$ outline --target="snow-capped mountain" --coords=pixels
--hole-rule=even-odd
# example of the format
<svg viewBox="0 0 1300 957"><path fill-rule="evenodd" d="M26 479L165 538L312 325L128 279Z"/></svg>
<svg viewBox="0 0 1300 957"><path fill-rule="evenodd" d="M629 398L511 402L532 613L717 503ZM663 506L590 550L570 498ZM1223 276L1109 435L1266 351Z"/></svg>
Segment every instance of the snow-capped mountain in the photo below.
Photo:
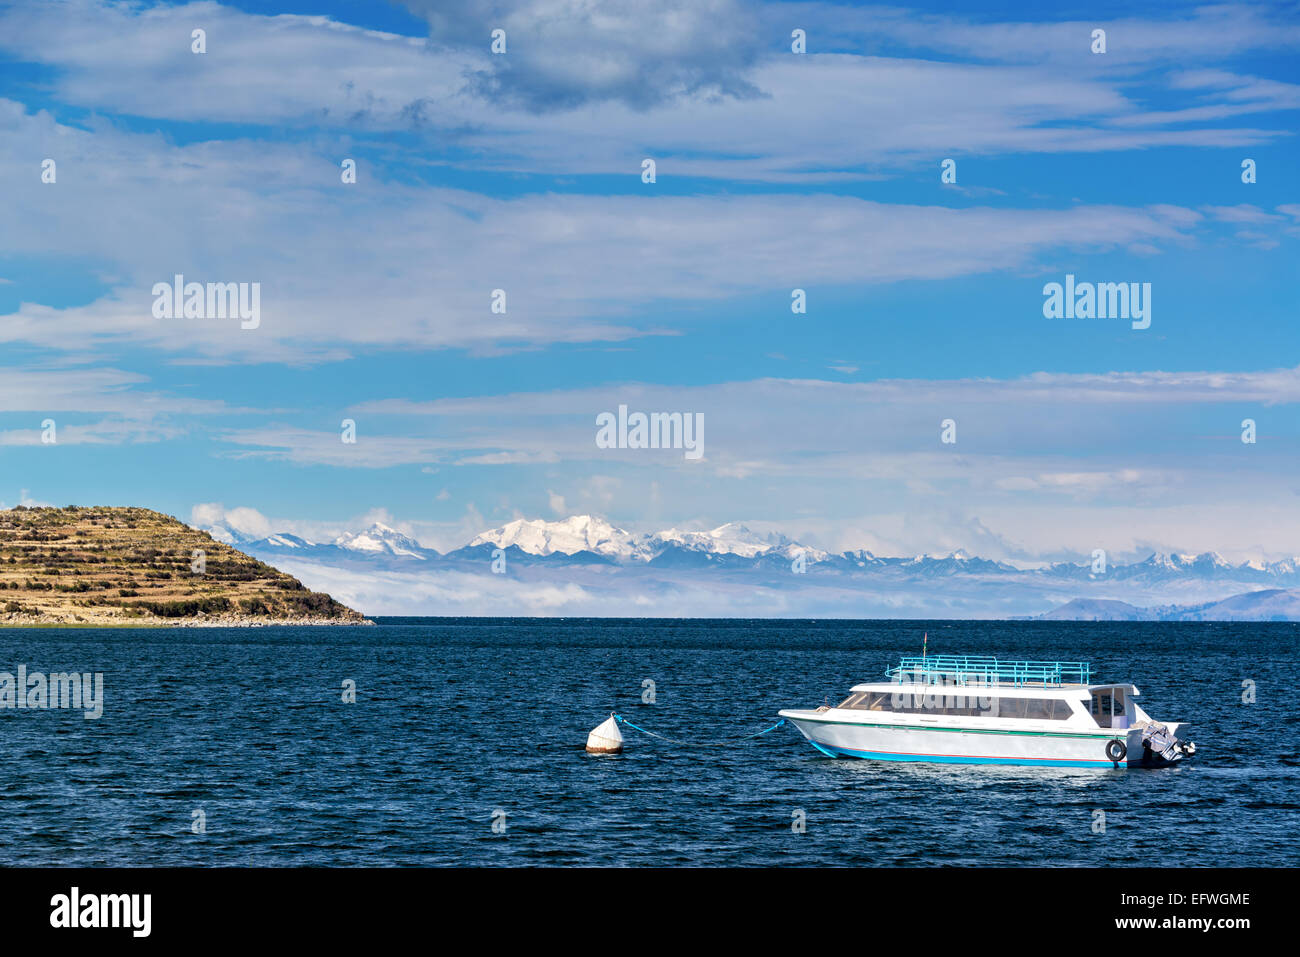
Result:
<svg viewBox="0 0 1300 957"><path fill-rule="evenodd" d="M269 546L288 549L306 549L314 547L315 543L294 535L286 533L278 533L261 540Z"/></svg>
<svg viewBox="0 0 1300 957"><path fill-rule="evenodd" d="M527 554L545 556L557 553L572 555L582 551L587 551L621 561L647 560L653 556L646 536L638 536L589 515L580 515L554 522L539 520L517 520L478 535L467 544L470 549L487 543L502 549L514 545Z"/></svg>
<svg viewBox="0 0 1300 957"><path fill-rule="evenodd" d="M341 535L332 542L335 546L346 551L407 557L424 560L428 557L428 552L415 540L377 521L369 528L361 532Z"/></svg>
<svg viewBox="0 0 1300 957"><path fill-rule="evenodd" d="M487 543L502 548L514 545L527 554L543 556L559 553L570 555L585 550L623 563L651 561L674 549L717 555L733 555L745 558L773 555L795 558L802 551L808 562L822 561L830 556L824 551L802 545L778 533L758 533L740 524L728 523L708 531L691 531L675 529L640 535L615 527L603 519L581 514L561 521L518 520L480 534L469 543L469 548Z"/></svg>
<svg viewBox="0 0 1300 957"><path fill-rule="evenodd" d="M681 596L690 595L690 613L834 617L1002 617L1038 615L1074 600L1059 616L1106 618L1164 614L1156 609L1177 609L1180 616L1242 594L1266 589L1300 589L1300 558L1232 564L1217 553L1154 553L1137 562L1108 564L1100 573L1088 561L1025 568L959 551L888 558L860 549L831 554L781 535L730 523L708 530L668 529L650 534L629 532L597 516L579 515L556 521L520 519L475 535L468 543L443 555L380 522L321 544L284 532L254 539L225 524L207 529L214 537L280 567L306 582L338 588L338 581L364 583L408 614L463 613L464 603L422 610L405 603L414 590L427 589L441 601L465 588L483 605L471 614L500 614L509 607L520 613L623 614L687 614ZM492 591L512 582L535 590L537 606L509 604L531 591ZM1249 614L1286 615L1292 606L1278 598ZM1225 606L1203 614L1247 615L1246 607ZM467 582L487 575L482 587Z"/></svg>
<svg viewBox="0 0 1300 957"><path fill-rule="evenodd" d="M214 539L253 554L293 553L306 557L327 557L340 554L377 557L384 556L421 560L437 556L437 552L423 547L415 540L382 523L376 522L365 530L341 535L329 543L318 543L294 534L280 532L261 538L244 533L223 523L204 528Z"/></svg>
<svg viewBox="0 0 1300 957"><path fill-rule="evenodd" d="M824 561L829 553L799 544L779 533L756 533L742 524L728 523L708 531L682 531L674 529L658 532L649 538L665 546L670 544L686 549L720 555L735 555L747 558L776 553L793 559L801 551L809 562Z"/></svg>
<svg viewBox="0 0 1300 957"><path fill-rule="evenodd" d="M1294 559L1268 563L1254 561L1233 565L1216 552L1207 552L1198 555L1155 553L1142 561L1114 567L1111 576L1121 579L1140 578L1153 581L1192 578L1209 581L1228 580L1246 580L1263 582L1295 575L1296 565Z"/></svg>
<svg viewBox="0 0 1300 957"><path fill-rule="evenodd" d="M339 536L326 545L284 532L257 539L222 523L206 529L217 540L256 552L306 552L335 549L351 555L420 560L482 555L484 546L514 550L517 554L536 558L598 556L618 565L672 564L685 553L732 559L713 563L716 567L751 567L754 559L793 559L802 554L808 566L819 565L847 572L891 571L921 579L957 575L1027 576L1056 581L1172 582L1177 581L1240 581L1261 584L1300 585L1300 557L1271 562L1253 560L1234 565L1215 552L1197 554L1157 552L1138 562L1110 565L1104 573L1095 573L1089 563L1060 562L1029 570L972 555L962 548L946 554L922 554L910 557L880 557L863 548L834 554L793 540L778 532L757 532L742 524L728 523L709 530L668 529L648 534L633 533L594 515L576 515L562 520L520 519L475 535L466 545L444 556L383 523Z"/></svg>
<svg viewBox="0 0 1300 957"><path fill-rule="evenodd" d="M729 523L707 531L691 531L675 529L639 535L614 526L602 519L588 515L578 515L560 521L518 520L477 535L467 547L489 544L502 548L513 546L530 555L543 556L554 554L573 555L584 550L623 563L648 562L674 548L717 555L734 555L747 558L776 554L792 558L802 551L808 561L820 561L828 557L826 552L801 545L778 533L757 533L743 525Z"/></svg>
<svg viewBox="0 0 1300 957"><path fill-rule="evenodd" d="M216 541L229 545L238 546L250 543L257 540L254 536L250 536L235 529L224 523L219 523L202 529L212 536Z"/></svg>

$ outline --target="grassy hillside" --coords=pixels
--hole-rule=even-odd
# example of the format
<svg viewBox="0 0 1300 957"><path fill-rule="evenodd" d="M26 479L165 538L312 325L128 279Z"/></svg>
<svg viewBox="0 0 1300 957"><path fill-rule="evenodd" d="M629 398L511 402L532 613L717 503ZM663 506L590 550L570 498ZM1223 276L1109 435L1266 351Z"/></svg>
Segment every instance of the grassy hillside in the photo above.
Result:
<svg viewBox="0 0 1300 957"><path fill-rule="evenodd" d="M75 507L61 508L18 508L0 512L0 625L73 623L106 624L290 623L307 621L362 622L364 617L325 594L308 591L299 581L166 515L145 508Z"/></svg>

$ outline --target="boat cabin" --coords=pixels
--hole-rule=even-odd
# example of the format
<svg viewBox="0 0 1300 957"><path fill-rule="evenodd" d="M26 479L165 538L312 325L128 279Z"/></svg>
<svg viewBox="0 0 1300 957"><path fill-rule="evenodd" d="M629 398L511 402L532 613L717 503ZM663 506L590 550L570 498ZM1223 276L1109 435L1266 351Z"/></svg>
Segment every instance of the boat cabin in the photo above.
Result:
<svg viewBox="0 0 1300 957"><path fill-rule="evenodd" d="M1141 714L1133 699L1140 693L1136 687L1130 684L1116 684L1118 685L1090 686L1088 704L1090 715L1100 728L1127 729L1146 716Z"/></svg>
<svg viewBox="0 0 1300 957"><path fill-rule="evenodd" d="M1093 685L1088 662L1009 661L987 656L905 656L898 667L887 670L890 682L855 686L851 695L837 706L841 709L913 714L1061 721L1088 715L1099 728L1126 729L1149 718L1134 702L1140 691L1129 683Z"/></svg>

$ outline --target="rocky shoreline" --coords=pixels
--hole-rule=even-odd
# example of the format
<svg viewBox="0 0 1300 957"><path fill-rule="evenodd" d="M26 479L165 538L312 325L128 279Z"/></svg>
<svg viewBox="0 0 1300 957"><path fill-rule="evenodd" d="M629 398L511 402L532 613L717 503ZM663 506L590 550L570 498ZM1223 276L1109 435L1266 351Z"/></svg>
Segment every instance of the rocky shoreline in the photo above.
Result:
<svg viewBox="0 0 1300 957"><path fill-rule="evenodd" d="M219 616L207 618L164 622L172 627L257 627L280 626L376 626L375 621L368 619L359 620L318 618L283 619L263 617L235 616Z"/></svg>
<svg viewBox="0 0 1300 957"><path fill-rule="evenodd" d="M211 628L293 626L375 626L375 622L369 619L323 618L300 617L296 618L279 618L264 616L226 615L207 615L181 619L172 619L153 616L125 617L95 617L12 614L0 614L0 628L43 627L91 627L114 628L146 627L173 628Z"/></svg>

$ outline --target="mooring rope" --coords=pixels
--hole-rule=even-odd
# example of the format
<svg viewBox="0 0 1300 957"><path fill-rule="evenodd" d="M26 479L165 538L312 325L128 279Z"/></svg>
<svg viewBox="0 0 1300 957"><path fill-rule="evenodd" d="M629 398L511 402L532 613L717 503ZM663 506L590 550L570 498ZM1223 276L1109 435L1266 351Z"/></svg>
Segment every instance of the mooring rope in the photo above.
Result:
<svg viewBox="0 0 1300 957"><path fill-rule="evenodd" d="M786 723L786 719L783 718L773 725L760 731L724 741L718 742L697 742L671 738L643 728L629 721L620 714L615 713L613 716L618 722L648 735L673 744L695 747L725 747L736 741L751 739L773 731Z"/></svg>

